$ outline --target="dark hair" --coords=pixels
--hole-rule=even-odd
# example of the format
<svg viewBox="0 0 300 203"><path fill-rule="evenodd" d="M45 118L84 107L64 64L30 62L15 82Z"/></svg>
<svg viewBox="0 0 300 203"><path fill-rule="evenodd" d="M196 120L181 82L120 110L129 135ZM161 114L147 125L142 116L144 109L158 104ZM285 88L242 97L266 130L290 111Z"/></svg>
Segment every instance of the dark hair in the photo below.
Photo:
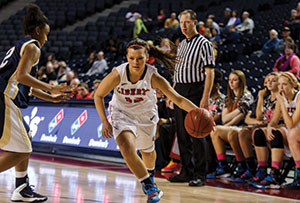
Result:
<svg viewBox="0 0 300 203"><path fill-rule="evenodd" d="M152 45L141 39L138 38L131 41L127 44L127 46L126 51L128 48L139 49L145 49L145 50L150 56L154 57L157 62L167 68L170 74L173 74L175 69L175 64L177 61L177 56L176 51L177 53L177 48L175 44L171 41L169 40L171 50L169 51L165 51Z"/></svg>
<svg viewBox="0 0 300 203"><path fill-rule="evenodd" d="M23 20L22 27L23 25L23 30L25 35L32 34L34 33L35 29L37 26L41 28L41 29L45 27L47 23L49 25L48 19L43 13L40 9L40 7L33 3L30 3L27 8L27 12Z"/></svg>
<svg viewBox="0 0 300 203"><path fill-rule="evenodd" d="M286 42L284 47L287 48L285 47L292 49L294 53L297 51L297 47L295 43L291 42Z"/></svg>
<svg viewBox="0 0 300 203"><path fill-rule="evenodd" d="M178 19L180 19L181 15L186 14L188 14L189 12L190 16L190 19L194 21L195 20L197 20L197 15L194 11L190 9L187 9L185 10L179 13L181 14L178 15Z"/></svg>
<svg viewBox="0 0 300 203"><path fill-rule="evenodd" d="M214 84L219 83L220 85L223 79L223 74L220 70L215 68L214 71L215 75L214 80Z"/></svg>

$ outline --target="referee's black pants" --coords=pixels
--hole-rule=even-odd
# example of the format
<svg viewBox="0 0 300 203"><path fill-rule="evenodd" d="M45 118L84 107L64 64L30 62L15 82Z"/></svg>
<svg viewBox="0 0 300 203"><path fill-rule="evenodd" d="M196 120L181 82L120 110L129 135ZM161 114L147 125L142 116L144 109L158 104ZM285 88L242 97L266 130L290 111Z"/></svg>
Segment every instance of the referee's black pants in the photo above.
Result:
<svg viewBox="0 0 300 203"><path fill-rule="evenodd" d="M180 153L181 161L182 165L181 174L192 179L200 178L205 179L206 165L205 142L205 138L195 138L189 135L185 129L184 124L184 120L187 112L181 109L175 105L175 112L177 136ZM192 102L199 107L203 92L204 88L204 83L198 83L184 84L178 83L180 84L176 84L175 89L178 93L188 99Z"/></svg>

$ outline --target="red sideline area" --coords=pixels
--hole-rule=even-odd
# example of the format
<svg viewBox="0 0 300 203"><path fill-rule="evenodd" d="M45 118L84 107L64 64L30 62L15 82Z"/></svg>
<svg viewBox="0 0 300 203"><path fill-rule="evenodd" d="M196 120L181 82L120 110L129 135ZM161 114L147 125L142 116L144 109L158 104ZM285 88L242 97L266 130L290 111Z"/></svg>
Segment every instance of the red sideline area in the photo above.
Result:
<svg viewBox="0 0 300 203"><path fill-rule="evenodd" d="M94 168L102 170L107 170L116 172L131 173L125 165L121 164L117 164L105 162L101 162L89 160L78 159L70 157L66 157L53 155L49 155L34 153L32 153L30 159L39 160L58 163L73 165L77 166ZM222 179L212 180L208 179L206 185L212 186L220 188L224 188L242 191L249 192L253 192L263 194L271 195L299 200L300 200L300 191L296 190L286 190L282 189L278 190L263 190L252 187L245 183L238 183L231 181L227 179ZM161 178L166 178L177 174L172 173L162 173L158 171L155 176Z"/></svg>

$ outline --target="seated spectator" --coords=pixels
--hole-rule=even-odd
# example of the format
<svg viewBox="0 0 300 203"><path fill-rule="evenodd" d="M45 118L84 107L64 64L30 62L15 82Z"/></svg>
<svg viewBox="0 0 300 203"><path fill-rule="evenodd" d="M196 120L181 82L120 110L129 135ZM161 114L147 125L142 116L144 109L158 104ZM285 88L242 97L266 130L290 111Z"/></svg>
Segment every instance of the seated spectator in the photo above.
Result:
<svg viewBox="0 0 300 203"><path fill-rule="evenodd" d="M57 72L58 78L57 76L58 83L60 83L64 81L66 81L66 73L71 69L69 69L64 61L62 61L58 63L59 68L58 69L58 74Z"/></svg>
<svg viewBox="0 0 300 203"><path fill-rule="evenodd" d="M112 38L108 40L104 47L104 51L107 53L116 53L117 51L116 44L115 46L116 42L115 44L114 38L113 40Z"/></svg>
<svg viewBox="0 0 300 203"><path fill-rule="evenodd" d="M229 20L231 16L231 9L227 7L226 9L225 7L224 14L224 15L222 19L220 20L219 25L221 27L225 27L229 21Z"/></svg>
<svg viewBox="0 0 300 203"><path fill-rule="evenodd" d="M204 30L206 29L205 25L203 21L199 21L198 26L198 30L199 34L203 35L204 34Z"/></svg>
<svg viewBox="0 0 300 203"><path fill-rule="evenodd" d="M38 76L36 76L38 80L45 82L48 80L47 77L46 73L45 75L46 69L46 67L45 66L41 66L38 68L37 75Z"/></svg>
<svg viewBox="0 0 300 203"><path fill-rule="evenodd" d="M224 43L225 44L235 43L239 41L240 37L239 31L238 33L233 25L229 25L231 26L228 26L228 34L226 36Z"/></svg>
<svg viewBox="0 0 300 203"><path fill-rule="evenodd" d="M140 16L141 18L141 14L136 11L133 9L130 10L130 11L126 13L125 17L126 21L131 22L135 22L136 18L135 16Z"/></svg>
<svg viewBox="0 0 300 203"><path fill-rule="evenodd" d="M176 14L177 13L173 12L171 13L171 17L166 19L165 23L164 24L164 28L167 29L175 29L173 30L177 29L177 27L179 23L179 22L176 18Z"/></svg>
<svg viewBox="0 0 300 203"><path fill-rule="evenodd" d="M218 43L222 42L221 41L221 38L216 29L213 28L211 31L212 37L211 36L210 41L214 41Z"/></svg>
<svg viewBox="0 0 300 203"><path fill-rule="evenodd" d="M75 75L74 71L68 71L66 74L66 79L67 80L63 81L67 83L67 85L70 85L72 80L74 79Z"/></svg>
<svg viewBox="0 0 300 203"><path fill-rule="evenodd" d="M252 34L253 32L254 26L255 28L254 23L254 21L250 18L249 17L250 14L246 11L244 11L242 15L243 22L237 26L236 27L237 31L241 32L246 33Z"/></svg>
<svg viewBox="0 0 300 203"><path fill-rule="evenodd" d="M86 73L92 66L95 60L95 52L90 52L89 56L84 65L84 66L81 71L82 73Z"/></svg>
<svg viewBox="0 0 300 203"><path fill-rule="evenodd" d="M159 15L157 17L158 25L160 28L164 27L164 23L166 16L163 9L162 9L159 11Z"/></svg>
<svg viewBox="0 0 300 203"><path fill-rule="evenodd" d="M165 38L162 38L160 44L159 48L165 51L170 51L171 50L170 43L169 39Z"/></svg>
<svg viewBox="0 0 300 203"><path fill-rule="evenodd" d="M290 33L290 28L286 26L285 26L282 31L282 37L279 41L278 46L277 44L276 50L278 53L282 54L284 53L284 49L285 41L288 39L289 41L291 38L292 41L289 42L294 42L291 37L290 37L291 31ZM290 38L290 39L289 39L287 38Z"/></svg>
<svg viewBox="0 0 300 203"><path fill-rule="evenodd" d="M78 85L77 89L78 93L76 95L76 99L80 99L87 100L92 99L91 96L91 94L88 89L88 85L86 83L82 82Z"/></svg>
<svg viewBox="0 0 300 203"><path fill-rule="evenodd" d="M212 34L209 28L206 28L204 31L203 36L209 40L212 38Z"/></svg>
<svg viewBox="0 0 300 203"><path fill-rule="evenodd" d="M241 22L241 20L238 16L238 14L236 10L233 10L231 14L231 16L226 26L227 26L227 27L232 25L235 26L239 25Z"/></svg>
<svg viewBox="0 0 300 203"><path fill-rule="evenodd" d="M219 25L215 22L212 20L214 19L208 18L206 22L206 28L209 28L212 33L212 29L216 29L218 34L220 34L220 29Z"/></svg>
<svg viewBox="0 0 300 203"><path fill-rule="evenodd" d="M93 92L92 90L90 97L91 95L92 100L94 97L94 95L98 87L101 82L101 80L96 79L93 83Z"/></svg>
<svg viewBox="0 0 300 203"><path fill-rule="evenodd" d="M141 18L139 17L141 16L136 16L135 27L134 25L133 32L133 38L138 38L138 37L141 33L143 31L146 33L148 33L148 31Z"/></svg>
<svg viewBox="0 0 300 203"><path fill-rule="evenodd" d="M86 74L86 75L90 76L98 73L102 74L104 73L106 69L108 69L106 60L104 58L104 53L103 51L99 51L97 55L97 60L95 60L92 66L88 71Z"/></svg>
<svg viewBox="0 0 300 203"><path fill-rule="evenodd" d="M80 84L80 80L77 78L73 78L71 81L70 85L72 88L72 95L75 95L76 96L78 92L78 87Z"/></svg>
<svg viewBox="0 0 300 203"><path fill-rule="evenodd" d="M284 50L285 54L277 59L273 69L276 72L289 72L293 73L296 77L299 77L300 75L300 60L298 56L294 54L294 53L297 48L295 44L293 43L287 43L285 44L285 48Z"/></svg>
<svg viewBox="0 0 300 203"><path fill-rule="evenodd" d="M46 69L45 73L47 77L46 81L47 83L51 80L55 80L57 79L57 75L54 69L53 65L51 61L48 61L46 65Z"/></svg>
<svg viewBox="0 0 300 203"><path fill-rule="evenodd" d="M253 97L250 92L246 88L246 78L243 72L239 70L235 70L230 73L229 76L227 91L227 95L225 107L222 111L221 117L223 125L216 125L215 130L211 133L211 137L215 151L217 155L218 162L218 167L214 172L207 175L207 178L216 178L227 177L231 176L231 171L226 159L226 150L225 143L229 143L236 157L237 165L237 169L233 176L234 178L240 176L246 169L246 164L244 158L238 139L238 132L242 129L243 121L251 106L253 102Z"/></svg>
<svg viewBox="0 0 300 203"><path fill-rule="evenodd" d="M262 49L254 52L256 54L265 54L272 53L276 52L277 48L277 46L280 40L278 38L278 32L274 29L273 29L269 31L269 37L270 39L263 45Z"/></svg>

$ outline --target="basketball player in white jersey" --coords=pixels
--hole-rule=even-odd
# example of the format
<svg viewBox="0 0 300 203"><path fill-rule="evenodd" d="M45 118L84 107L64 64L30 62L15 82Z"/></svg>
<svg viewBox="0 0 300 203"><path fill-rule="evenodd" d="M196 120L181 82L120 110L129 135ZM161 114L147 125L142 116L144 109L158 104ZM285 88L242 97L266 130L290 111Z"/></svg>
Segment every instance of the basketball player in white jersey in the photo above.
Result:
<svg viewBox="0 0 300 203"><path fill-rule="evenodd" d="M103 125L102 130L102 137L107 138L114 137L129 168L141 183L144 193L148 195L148 203L158 202L163 195L163 192L159 190L153 180L156 156L154 145L154 141L156 129L156 125L158 121L158 115L156 103L156 95L155 88L159 89L170 99L181 108L187 111L197 108L197 106L177 93L163 77L158 74L156 68L145 63L149 58L149 54L166 67L170 69L174 68L174 64L176 55L161 50L153 46L149 46L144 40L137 39L128 43L127 48L127 57L128 63L124 63L117 67L107 76L103 80L99 86L95 95L95 104L99 115ZM110 104L111 123L108 122L103 98L114 89L114 94ZM136 148L141 152L142 159L136 154Z"/></svg>
<svg viewBox="0 0 300 203"><path fill-rule="evenodd" d="M267 132L266 141L270 142L271 147L272 151L272 169L270 173L264 180L259 183L253 185L256 187L264 189L270 188L271 189L279 189L284 181L281 175L280 171L284 154L285 155L291 158L291 154L288 143L287 138L290 129L300 127L300 108L297 108L297 104L300 105L300 97L299 84L297 79L292 73L288 72L282 72L280 75L278 82L279 82L279 92L276 97L277 101L272 119L267 128ZM278 125L280 118L282 118L284 122L284 126ZM262 140L259 141L262 142Z"/></svg>
<svg viewBox="0 0 300 203"><path fill-rule="evenodd" d="M290 184L284 185L283 188L288 189L300 189L300 141L299 137L300 121L300 86L296 77L292 73L288 72L282 72L279 81L280 95L277 96L278 109L276 113L276 107L274 116L278 116L278 114L282 116L286 127L281 127L279 130L282 135L284 144L285 154L289 156L292 155L296 164L295 169L296 167L295 173L296 172L294 181ZM268 134L271 139L274 139L276 135L274 137L272 126L273 122L271 122ZM275 122L278 120L274 120Z"/></svg>

